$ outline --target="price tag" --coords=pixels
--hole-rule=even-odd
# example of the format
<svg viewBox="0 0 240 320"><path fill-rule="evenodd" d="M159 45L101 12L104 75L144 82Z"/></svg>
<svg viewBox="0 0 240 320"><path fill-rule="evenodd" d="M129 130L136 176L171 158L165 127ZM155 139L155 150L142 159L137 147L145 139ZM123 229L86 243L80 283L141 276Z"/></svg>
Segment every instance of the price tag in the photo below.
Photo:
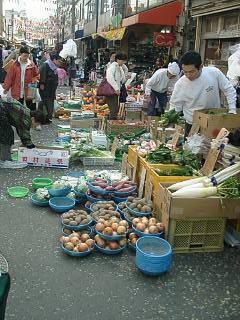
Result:
<svg viewBox="0 0 240 320"><path fill-rule="evenodd" d="M138 163L138 154L137 150L135 154L134 163L133 172L132 181L135 182L136 178L137 169Z"/></svg>
<svg viewBox="0 0 240 320"><path fill-rule="evenodd" d="M219 155L221 151L219 149L213 148L212 150L211 148L208 154L204 164L201 170L200 170L202 174L207 176L208 175L213 172L215 166Z"/></svg>
<svg viewBox="0 0 240 320"><path fill-rule="evenodd" d="M119 141L120 140L116 137L115 137L112 145L111 152L112 155L115 156L116 151L118 147Z"/></svg>
<svg viewBox="0 0 240 320"><path fill-rule="evenodd" d="M199 132L200 126L197 124L193 124L190 131L188 136L190 137L191 136L198 133Z"/></svg>
<svg viewBox="0 0 240 320"><path fill-rule="evenodd" d="M127 165L127 175L129 178L130 180L132 176L132 168L130 164L128 162Z"/></svg>
<svg viewBox="0 0 240 320"><path fill-rule="evenodd" d="M152 199L152 195L153 185L151 181L149 181L147 185L146 183L147 192L146 193L146 200L149 201Z"/></svg>
<svg viewBox="0 0 240 320"><path fill-rule="evenodd" d="M145 181L146 175L146 168L143 168L141 173L140 180L139 191L138 195L141 199L143 197L143 193Z"/></svg>
<svg viewBox="0 0 240 320"><path fill-rule="evenodd" d="M124 153L122 158L122 162L121 171L123 175L126 175L127 173L127 169L128 155L125 153Z"/></svg>

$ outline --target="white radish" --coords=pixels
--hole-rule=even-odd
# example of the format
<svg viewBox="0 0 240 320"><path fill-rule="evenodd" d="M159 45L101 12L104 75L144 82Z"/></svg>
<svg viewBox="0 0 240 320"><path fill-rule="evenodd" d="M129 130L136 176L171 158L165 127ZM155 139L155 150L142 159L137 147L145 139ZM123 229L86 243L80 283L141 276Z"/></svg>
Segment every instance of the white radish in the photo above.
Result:
<svg viewBox="0 0 240 320"><path fill-rule="evenodd" d="M218 191L217 187L204 187L202 188L192 188L194 189L183 188L173 193L172 192L172 197L187 198L205 198L213 196L216 196Z"/></svg>
<svg viewBox="0 0 240 320"><path fill-rule="evenodd" d="M197 183L203 182L207 177L205 176L203 177L202 177L191 179L185 181L179 182L168 187L168 191L169 190L175 191L188 186L191 186Z"/></svg>

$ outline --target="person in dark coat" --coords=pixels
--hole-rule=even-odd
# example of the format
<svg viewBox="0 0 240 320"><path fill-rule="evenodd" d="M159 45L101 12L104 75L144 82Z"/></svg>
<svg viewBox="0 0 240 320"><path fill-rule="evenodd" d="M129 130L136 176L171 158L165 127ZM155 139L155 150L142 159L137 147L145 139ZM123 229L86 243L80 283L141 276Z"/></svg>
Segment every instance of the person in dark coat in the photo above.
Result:
<svg viewBox="0 0 240 320"><path fill-rule="evenodd" d="M38 107L43 110L44 106L46 108L47 114L46 120L45 123L51 123L54 109L54 101L56 98L56 92L58 85L58 75L57 70L59 66L60 68L62 58L60 57L58 53L51 53L49 59L40 67L40 71L39 92L42 100Z"/></svg>

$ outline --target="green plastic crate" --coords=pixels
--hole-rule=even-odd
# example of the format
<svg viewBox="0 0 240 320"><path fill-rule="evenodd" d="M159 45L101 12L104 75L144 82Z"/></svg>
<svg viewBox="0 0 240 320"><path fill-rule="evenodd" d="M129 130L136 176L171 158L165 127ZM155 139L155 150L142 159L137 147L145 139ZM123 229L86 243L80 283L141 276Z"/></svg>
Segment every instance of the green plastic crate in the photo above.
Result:
<svg viewBox="0 0 240 320"><path fill-rule="evenodd" d="M224 236L226 222L225 218L205 218L190 218L179 220L171 219L169 225L169 229L168 240L171 245L174 252L178 253L201 252L214 252L223 250Z"/></svg>

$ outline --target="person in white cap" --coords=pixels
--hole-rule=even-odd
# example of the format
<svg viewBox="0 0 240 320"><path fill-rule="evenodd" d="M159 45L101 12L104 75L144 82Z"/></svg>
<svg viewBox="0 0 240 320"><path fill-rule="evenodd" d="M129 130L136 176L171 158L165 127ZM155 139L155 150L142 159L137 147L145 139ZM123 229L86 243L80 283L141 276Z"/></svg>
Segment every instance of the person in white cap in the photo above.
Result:
<svg viewBox="0 0 240 320"><path fill-rule="evenodd" d="M185 138L187 137L191 129L193 121L193 115L195 110L199 110L211 108L221 108L220 93L221 90L224 94L228 103L229 113L236 114L236 91L233 86L224 74L216 67L203 67L202 60L199 53L192 51L188 51L183 56L180 62L184 75L176 82L170 101L170 109L174 109L178 112L182 112L186 121L185 130Z"/></svg>
<svg viewBox="0 0 240 320"><path fill-rule="evenodd" d="M146 84L145 93L146 97L150 97L150 101L148 107L148 116L156 116L164 114L167 102L167 93L173 90L173 88L177 80L179 79L180 69L177 63L173 62L174 63L169 63L168 68L162 68L156 71ZM157 99L159 104L160 112L156 109L156 105Z"/></svg>

